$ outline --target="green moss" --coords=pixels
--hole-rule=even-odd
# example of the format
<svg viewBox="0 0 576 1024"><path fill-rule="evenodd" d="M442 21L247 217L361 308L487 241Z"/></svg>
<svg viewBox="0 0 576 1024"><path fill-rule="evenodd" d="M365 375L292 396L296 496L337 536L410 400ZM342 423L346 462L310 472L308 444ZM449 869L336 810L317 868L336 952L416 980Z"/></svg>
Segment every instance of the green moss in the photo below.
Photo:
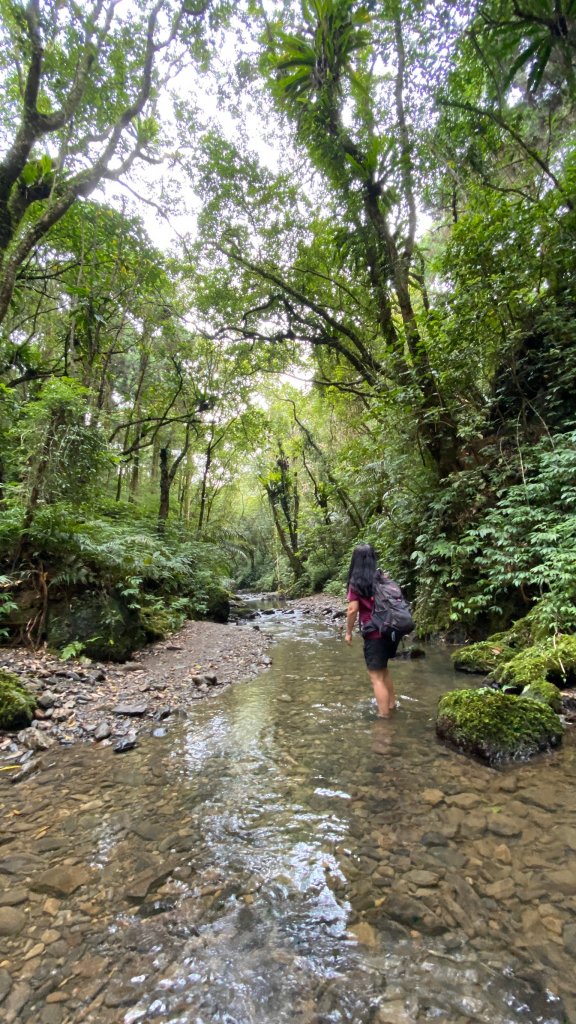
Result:
<svg viewBox="0 0 576 1024"><path fill-rule="evenodd" d="M36 698L26 690L17 676L0 668L0 729L10 730L22 728L30 724L36 704Z"/></svg>
<svg viewBox="0 0 576 1024"><path fill-rule="evenodd" d="M156 601L152 604L141 606L139 610L139 619L149 640L163 639L182 626L185 620L185 615L181 607L182 601L177 602L177 607L173 608Z"/></svg>
<svg viewBox="0 0 576 1024"><path fill-rule="evenodd" d="M485 641L476 643L460 649L451 656L456 670L486 675L493 672L502 662L506 662L514 656L515 652L511 647L504 643L496 641L494 636Z"/></svg>
<svg viewBox="0 0 576 1024"><path fill-rule="evenodd" d="M139 620L145 631L147 639L152 640L158 640L163 639L169 634L171 625L169 615L156 609L139 608Z"/></svg>
<svg viewBox="0 0 576 1024"><path fill-rule="evenodd" d="M555 712L559 713L562 707L562 700L559 689L555 685L544 680L538 680L524 688L520 696L545 703Z"/></svg>
<svg viewBox="0 0 576 1024"><path fill-rule="evenodd" d="M561 742L563 727L557 715L545 704L534 700L517 697L486 688L475 690L458 690L445 695L439 703L436 724L436 729L438 736L457 748L492 764L508 760L525 759L541 751L555 747Z"/></svg>
<svg viewBox="0 0 576 1024"><path fill-rule="evenodd" d="M137 609L130 606L122 595L98 591L87 591L50 607L47 625L47 637L49 648L59 650L72 646L81 645L83 653L94 660L116 661L121 662L127 660L133 652L144 644L146 637L140 623Z"/></svg>
<svg viewBox="0 0 576 1024"><path fill-rule="evenodd" d="M507 663L498 665L494 673L495 679L502 685L526 686L545 681L561 686L570 685L576 677L576 635L561 635L538 643L516 654Z"/></svg>

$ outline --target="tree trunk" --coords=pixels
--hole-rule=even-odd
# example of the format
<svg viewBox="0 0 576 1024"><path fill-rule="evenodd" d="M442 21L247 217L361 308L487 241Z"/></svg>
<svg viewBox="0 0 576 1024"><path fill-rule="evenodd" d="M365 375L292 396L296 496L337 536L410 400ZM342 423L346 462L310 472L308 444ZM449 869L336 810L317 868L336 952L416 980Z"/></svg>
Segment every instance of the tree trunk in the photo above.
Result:
<svg viewBox="0 0 576 1024"><path fill-rule="evenodd" d="M168 447L161 447L159 453L159 459L160 479L159 483L160 489L160 499L158 517L158 534L164 534L169 511L170 489L171 481L168 466Z"/></svg>

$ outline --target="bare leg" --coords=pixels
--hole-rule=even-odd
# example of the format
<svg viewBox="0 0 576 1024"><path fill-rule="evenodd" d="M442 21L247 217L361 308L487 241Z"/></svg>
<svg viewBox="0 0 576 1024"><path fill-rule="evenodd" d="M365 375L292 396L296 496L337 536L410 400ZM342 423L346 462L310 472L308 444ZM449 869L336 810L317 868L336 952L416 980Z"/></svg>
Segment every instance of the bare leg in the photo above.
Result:
<svg viewBox="0 0 576 1024"><path fill-rule="evenodd" d="M368 670L369 675L373 688L378 710L378 717L388 717L390 712L395 706L395 695L393 683L391 675L387 668L380 670Z"/></svg>

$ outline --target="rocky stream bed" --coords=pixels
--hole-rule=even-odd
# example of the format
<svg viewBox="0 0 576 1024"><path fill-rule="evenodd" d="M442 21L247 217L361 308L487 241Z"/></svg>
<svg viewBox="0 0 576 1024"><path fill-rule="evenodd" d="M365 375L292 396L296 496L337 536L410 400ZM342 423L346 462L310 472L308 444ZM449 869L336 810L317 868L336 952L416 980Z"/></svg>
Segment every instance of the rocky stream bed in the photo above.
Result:
<svg viewBox="0 0 576 1024"><path fill-rule="evenodd" d="M38 684L68 716L33 731L55 738L52 747L30 757L17 740L20 755L43 769L10 784L22 769L0 773L0 1017L10 1024L400 1024L576 1024L572 971L576 947L576 744L570 731L561 750L499 771L463 757L436 741L433 715L440 694L461 684L444 652L430 649L425 660L394 663L399 708L392 722L376 721L358 642L349 650L341 640L341 604L317 599L235 627L189 624L179 636L140 653L129 666L74 666L80 680L58 676L51 662ZM118 757L113 750L125 729L138 730L136 748ZM145 703L147 709L136 716L115 712L120 701ZM102 721L114 725L110 736L96 741L94 731ZM253 673L249 685L223 684Z"/></svg>
<svg viewBox="0 0 576 1024"><path fill-rule="evenodd" d="M271 665L269 650L272 640L255 621L256 613L248 618L227 624L190 620L177 634L137 652L130 661L99 663L72 659L65 662L46 651L0 648L0 667L13 673L37 697L38 706L31 726L16 733L0 733L0 762L10 760L11 780L16 783L43 765L39 755L58 743L65 745L88 741L113 747L119 753L133 748L140 732L160 727L168 718L185 714L193 702L209 697L217 697L228 685L253 678ZM281 605L281 614L293 615L297 609L310 618L337 620L343 616L342 603L333 598L316 595Z"/></svg>

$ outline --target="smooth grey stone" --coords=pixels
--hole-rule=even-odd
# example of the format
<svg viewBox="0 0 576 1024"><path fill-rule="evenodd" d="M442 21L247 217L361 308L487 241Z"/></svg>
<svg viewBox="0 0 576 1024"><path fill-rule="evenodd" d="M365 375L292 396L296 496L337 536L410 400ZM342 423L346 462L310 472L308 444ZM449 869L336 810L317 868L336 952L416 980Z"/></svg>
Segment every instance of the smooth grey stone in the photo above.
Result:
<svg viewBox="0 0 576 1024"><path fill-rule="evenodd" d="M137 744L137 738L133 735L129 735L119 740L113 747L114 753L119 753L128 751L134 748Z"/></svg>
<svg viewBox="0 0 576 1024"><path fill-rule="evenodd" d="M136 717L144 715L148 709L148 705L144 703L140 704L131 704L126 703L120 704L114 709L114 714Z"/></svg>
<svg viewBox="0 0 576 1024"><path fill-rule="evenodd" d="M10 906L0 907L0 936L4 936L9 937L18 935L22 930L26 923L26 916L22 911Z"/></svg>
<svg viewBox="0 0 576 1024"><path fill-rule="evenodd" d="M17 888L4 892L0 892L0 907L11 907L16 906L27 901L28 897L27 889L22 888Z"/></svg>
<svg viewBox="0 0 576 1024"><path fill-rule="evenodd" d="M4 1000L10 989L12 985L12 978L8 971L4 968L0 968L0 1003Z"/></svg>

